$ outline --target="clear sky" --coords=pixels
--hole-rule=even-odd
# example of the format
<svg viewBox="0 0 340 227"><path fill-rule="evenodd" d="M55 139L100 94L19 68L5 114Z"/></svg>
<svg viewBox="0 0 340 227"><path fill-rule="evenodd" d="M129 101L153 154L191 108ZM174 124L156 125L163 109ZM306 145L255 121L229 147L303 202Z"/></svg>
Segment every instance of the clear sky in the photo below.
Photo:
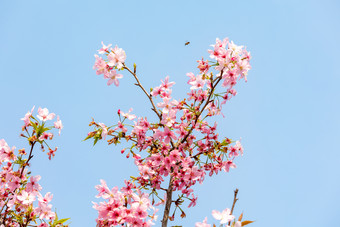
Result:
<svg viewBox="0 0 340 227"><path fill-rule="evenodd" d="M168 75L172 81L176 81L173 93L175 97L183 97L188 88L186 72L196 71L196 60L208 56L206 51L216 38L228 37L239 45L245 45L252 55L252 66L247 83L240 83L237 89L239 94L223 108L226 118L219 118L219 134L235 139L241 138L246 154L236 161L238 168L211 178L207 178L203 185L197 187L198 205L194 208L187 209L187 218L174 223L191 226L207 217L212 224L211 210L231 207L234 188L240 188L239 200L236 206L236 213L244 212L244 216L256 222L253 227L322 226L337 226L340 209L340 148L339 92L340 74L339 68L340 8L339 1L307 1L283 0L261 1L231 1L227 0L203 1L33 1L0 1L0 81L1 91L0 138L4 138L10 146L22 147L26 144L19 136L22 124L21 117L34 106L46 107L60 116L65 127L61 135L53 141L59 148L55 158L51 161L37 149L32 164L33 175L42 175L43 192L51 191L54 195L53 204L61 217L71 217L72 226L95 226L96 211L92 207L91 201L96 201L94 186L98 184L100 179L105 179L110 187L122 186L123 180L137 173L134 165L119 154L120 148L100 143L94 147L88 141L82 142L90 128L88 124L92 118L108 124L116 122L117 109L127 110L132 106L137 116L153 116L146 99L132 84L133 80L126 73L120 87L110 86L92 70L94 55L101 42L116 44L127 52L127 64L136 63L142 83L148 88L158 86L161 79ZM191 41L190 45L184 46L185 41Z"/></svg>

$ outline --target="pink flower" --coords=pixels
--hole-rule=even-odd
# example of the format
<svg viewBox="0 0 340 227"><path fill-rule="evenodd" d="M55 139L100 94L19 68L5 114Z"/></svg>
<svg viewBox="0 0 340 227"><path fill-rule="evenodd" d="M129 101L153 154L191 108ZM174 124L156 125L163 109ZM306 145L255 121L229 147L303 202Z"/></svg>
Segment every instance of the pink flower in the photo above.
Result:
<svg viewBox="0 0 340 227"><path fill-rule="evenodd" d="M177 138L173 132L167 127L164 128L164 132L163 134L165 138L164 142L167 143L169 143L171 140L172 139L176 140Z"/></svg>
<svg viewBox="0 0 340 227"><path fill-rule="evenodd" d="M53 134L52 133L48 133L44 132L39 138L39 140L44 141L42 140L52 139L53 138Z"/></svg>
<svg viewBox="0 0 340 227"><path fill-rule="evenodd" d="M125 51L121 48L117 48L119 47L117 46L116 45L114 49L111 48L111 50L112 52L107 56L109 61L108 64L109 66L114 67L112 66L117 66L118 69L121 69L123 67L123 63L124 63L126 59L126 55Z"/></svg>
<svg viewBox="0 0 340 227"><path fill-rule="evenodd" d="M205 73L204 74L209 70L210 66L208 62L209 61L203 61L203 57L202 60L199 60L197 61L199 64L197 68L199 68L201 73Z"/></svg>
<svg viewBox="0 0 340 227"><path fill-rule="evenodd" d="M229 41L228 48L229 49L231 49L233 51L234 55L238 55L242 53L243 46L238 46L235 44L234 43L232 40L230 43Z"/></svg>
<svg viewBox="0 0 340 227"><path fill-rule="evenodd" d="M237 150L240 151L240 152L243 157L243 148L240 142L238 141L236 141L236 143L235 148L239 149Z"/></svg>
<svg viewBox="0 0 340 227"><path fill-rule="evenodd" d="M105 43L101 42L102 46L102 48L98 50L99 55L100 54L104 54L108 52L108 49L113 45L111 44L110 44L107 46L103 44Z"/></svg>
<svg viewBox="0 0 340 227"><path fill-rule="evenodd" d="M143 219L147 217L148 215L147 211L146 210L147 207L139 206L135 209L135 216L140 219Z"/></svg>
<svg viewBox="0 0 340 227"><path fill-rule="evenodd" d="M229 169L232 168L236 168L236 165L234 164L232 160L227 160L229 161L223 162L223 169L225 172L229 172Z"/></svg>
<svg viewBox="0 0 340 227"><path fill-rule="evenodd" d="M237 148L233 146L230 146L229 150L230 150L229 154L229 158L232 158L233 156L236 157L239 155L237 151Z"/></svg>
<svg viewBox="0 0 340 227"><path fill-rule="evenodd" d="M145 193L142 193L138 195L134 193L133 192L132 197L134 200L134 204L133 202L132 207L136 207L141 206L145 208L146 209L150 207L151 207L151 203L149 199L149 194Z"/></svg>
<svg viewBox="0 0 340 227"><path fill-rule="evenodd" d="M39 227L48 227L48 224L46 223L42 223L37 226Z"/></svg>
<svg viewBox="0 0 340 227"><path fill-rule="evenodd" d="M130 181L124 180L124 184L125 182L126 187L122 187L121 190L124 194L129 195L133 194L132 193L132 188L133 190L134 186Z"/></svg>
<svg viewBox="0 0 340 227"><path fill-rule="evenodd" d="M43 198L42 196L39 192L38 196L37 194L38 200L40 203L45 203L45 204L49 203L52 199L53 198L53 194L52 194L50 192L46 193L46 194Z"/></svg>
<svg viewBox="0 0 340 227"><path fill-rule="evenodd" d="M163 82L162 80L162 84L161 87L165 89L169 89L171 87L176 83L174 82L169 82L169 76L167 76Z"/></svg>
<svg viewBox="0 0 340 227"><path fill-rule="evenodd" d="M43 203L39 203L39 207L36 210L39 215L40 220L41 219L45 219L54 220L55 218L55 213L51 211L52 205L50 204Z"/></svg>
<svg viewBox="0 0 340 227"><path fill-rule="evenodd" d="M196 206L196 204L198 197L194 197L194 196L192 193L193 199L192 197L191 202L188 207L190 208L192 205L192 207Z"/></svg>
<svg viewBox="0 0 340 227"><path fill-rule="evenodd" d="M103 123L98 123L98 125L100 125L102 129L101 137L104 139L106 139L107 133L108 135L108 130L107 126Z"/></svg>
<svg viewBox="0 0 340 227"><path fill-rule="evenodd" d="M20 183L21 181L19 177L11 175L9 175L6 180L7 180L8 188L12 191L13 191L18 188L20 187Z"/></svg>
<svg viewBox="0 0 340 227"><path fill-rule="evenodd" d="M170 103L170 100L171 98L164 97L163 100L163 102L157 103L157 106L164 109L162 109L162 113L166 114L169 113L170 109L173 107L178 105L178 101L176 100L172 100Z"/></svg>
<svg viewBox="0 0 340 227"><path fill-rule="evenodd" d="M170 112L166 114L164 113L163 112L162 119L162 124L166 125L167 127L171 127L175 122L176 118L176 114L177 110L170 110Z"/></svg>
<svg viewBox="0 0 340 227"><path fill-rule="evenodd" d="M121 129L122 132L126 133L127 132L127 128L125 127L124 126L119 120L118 125L114 130L115 132L117 129Z"/></svg>
<svg viewBox="0 0 340 227"><path fill-rule="evenodd" d="M105 198L109 198L106 195L110 194L110 190L107 186L106 182L105 181L101 179L101 181L100 179L101 185L99 185L95 186L96 190L100 193L99 194L95 196L98 198L101 197Z"/></svg>
<svg viewBox="0 0 340 227"><path fill-rule="evenodd" d="M12 160L16 160L17 157L14 154L15 147L14 145L11 149L3 138L2 140L1 138L0 143L0 163Z"/></svg>
<svg viewBox="0 0 340 227"><path fill-rule="evenodd" d="M57 116L57 120L58 121L54 122L54 127L57 129L59 129L59 135L60 137L61 130L63 127L62 122L59 118L59 116Z"/></svg>
<svg viewBox="0 0 340 227"><path fill-rule="evenodd" d="M201 75L197 76L192 82L189 82L190 85L192 85L190 89L192 90L195 89L201 89L203 88L205 84L205 79L204 81Z"/></svg>
<svg viewBox="0 0 340 227"><path fill-rule="evenodd" d="M38 182L41 178L42 177L38 175L36 176L31 176L30 178L30 182L26 184L27 189L29 192L38 191L42 190L42 188L38 183Z"/></svg>
<svg viewBox="0 0 340 227"><path fill-rule="evenodd" d="M216 38L216 44L211 46L215 47L214 48L214 50L208 50L208 53L210 53L210 58L217 59L218 59L226 55L226 50L225 48L229 41L228 42L228 38L226 38L221 42L222 41L218 38Z"/></svg>
<svg viewBox="0 0 340 227"><path fill-rule="evenodd" d="M186 74L189 78L190 78L187 83L190 84L190 82L192 82L196 80L196 79L195 75L191 72Z"/></svg>
<svg viewBox="0 0 340 227"><path fill-rule="evenodd" d="M112 70L104 74L104 78L105 78L109 79L107 83L108 86L110 86L113 82L118 88L119 84L119 80L117 80L123 78L123 75L117 73L116 70Z"/></svg>
<svg viewBox="0 0 340 227"><path fill-rule="evenodd" d="M49 156L49 160L51 160L51 158L55 156L55 152L57 151L57 147L56 146L55 150L49 149L49 152L46 154Z"/></svg>
<svg viewBox="0 0 340 227"><path fill-rule="evenodd" d="M157 87L153 88L153 89L151 93L152 96L156 97L156 96L161 94L162 92L162 88L160 87Z"/></svg>
<svg viewBox="0 0 340 227"><path fill-rule="evenodd" d="M22 191L21 195L18 195L17 198L19 200L23 203L21 204L27 205L31 204L35 200L35 196L31 193L25 192L27 191Z"/></svg>
<svg viewBox="0 0 340 227"><path fill-rule="evenodd" d="M197 222L196 221L195 227L209 227L212 225L208 224L207 223L207 217L205 217L205 220L204 218L203 223Z"/></svg>
<svg viewBox="0 0 340 227"><path fill-rule="evenodd" d="M229 213L231 212L229 208L227 208L221 212L214 210L213 209L212 214L215 219L220 221L220 224L224 224L228 222L233 220L235 217Z"/></svg>
<svg viewBox="0 0 340 227"><path fill-rule="evenodd" d="M93 69L97 69L96 72L97 75L104 74L108 71L108 66L106 62L102 59L102 57L97 56L99 55L94 55L96 59L95 64L94 63Z"/></svg>
<svg viewBox="0 0 340 227"><path fill-rule="evenodd" d="M32 115L33 110L34 110L35 106L33 106L33 108L32 107L31 112L27 112L24 117L25 118L21 118L21 120L23 120L25 124L25 126L31 125L30 124L30 118Z"/></svg>
<svg viewBox="0 0 340 227"><path fill-rule="evenodd" d="M52 120L55 116L55 114L53 113L49 113L48 109L46 108L41 109L40 106L38 110L38 114L37 116L41 121Z"/></svg>
<svg viewBox="0 0 340 227"><path fill-rule="evenodd" d="M120 114L124 117L130 119L128 120L132 120L136 118L136 116L132 114L130 114L133 110L131 107L128 112L129 113L125 113L121 111L120 110Z"/></svg>

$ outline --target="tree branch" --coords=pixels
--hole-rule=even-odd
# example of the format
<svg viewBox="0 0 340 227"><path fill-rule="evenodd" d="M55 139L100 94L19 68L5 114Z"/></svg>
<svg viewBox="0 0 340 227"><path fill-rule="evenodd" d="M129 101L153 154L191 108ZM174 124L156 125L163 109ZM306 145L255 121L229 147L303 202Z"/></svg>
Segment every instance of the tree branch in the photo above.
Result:
<svg viewBox="0 0 340 227"><path fill-rule="evenodd" d="M37 141L34 141L31 146L31 151L30 149L29 157L25 163L24 163L21 171L20 178L21 178L25 168L28 164L28 162L32 159L33 155L32 154L34 146L36 142Z"/></svg>
<svg viewBox="0 0 340 227"><path fill-rule="evenodd" d="M145 89L140 82L136 74L136 66L134 66L134 72L128 68L125 64L124 62L123 64L123 68L129 71L134 77L137 82L136 86L140 87L146 95L150 101L153 107L152 110L156 113L160 120L162 119L162 117L160 113L158 112L154 103L152 97Z"/></svg>
<svg viewBox="0 0 340 227"><path fill-rule="evenodd" d="M202 109L200 110L198 115L196 115L195 121L191 128L185 137L181 140L180 144L184 143L187 139L195 127L196 124L199 118L211 100L210 99L217 85L221 80L222 78L223 71L222 69L220 76L215 79L219 78L215 84L212 84L212 87L206 102ZM200 107L203 102L203 101L199 104Z"/></svg>
<svg viewBox="0 0 340 227"><path fill-rule="evenodd" d="M238 193L238 189L236 188L234 192L234 198L232 206L230 215L232 215L234 210L235 205L238 199L237 196ZM231 221L229 221L228 225L232 224L231 223Z"/></svg>
<svg viewBox="0 0 340 227"><path fill-rule="evenodd" d="M170 176L169 186L167 190L167 194L166 203L164 211L162 223L162 227L167 227L167 223L169 218L169 214L172 201L173 184L173 176Z"/></svg>

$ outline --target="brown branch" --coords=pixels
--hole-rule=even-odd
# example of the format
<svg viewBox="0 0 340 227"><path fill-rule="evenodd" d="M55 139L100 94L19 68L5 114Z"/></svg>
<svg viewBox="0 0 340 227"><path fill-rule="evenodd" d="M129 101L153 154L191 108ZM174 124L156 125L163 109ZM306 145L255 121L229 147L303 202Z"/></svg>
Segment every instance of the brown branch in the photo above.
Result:
<svg viewBox="0 0 340 227"><path fill-rule="evenodd" d="M162 189L166 191L167 195L166 203L164 212L163 217L162 223L162 227L167 227L167 223L169 219L169 215L172 202L173 182L173 178L171 175L170 178L168 189ZM161 113L158 112L156 107L153 101L152 96L152 95L147 92L140 82L136 74L136 67L134 64L134 69L133 73L132 70L128 68L125 64L123 64L123 68L129 71L134 77L137 83L135 85L141 88L142 90L148 98L153 107L152 109L156 114L161 122L162 118L162 117ZM174 150L175 146L171 138L170 137L170 142L172 146L172 150L173 148Z"/></svg>
<svg viewBox="0 0 340 227"><path fill-rule="evenodd" d="M167 227L167 223L169 218L169 214L172 202L173 182L173 178L174 177L170 176L170 180L168 189L167 190L167 196L166 203L164 211L162 223L162 227ZM192 132L199 118L205 109L206 107L212 100L210 100L213 94L216 87L221 80L222 78L223 71L222 69L220 76L215 84L214 85L212 81L212 87L209 95L202 109L200 110L198 115L196 115L196 118L194 123L186 136L181 140L180 144L182 144L186 141L188 137ZM174 145L171 140L172 149L175 149ZM203 104L204 100L203 99L199 105L199 107Z"/></svg>
<svg viewBox="0 0 340 227"><path fill-rule="evenodd" d="M202 109L200 110L198 115L196 115L195 121L191 128L185 137L184 137L180 143L180 144L184 143L192 132L195 127L196 124L199 118L205 109L208 104L209 104L211 100L210 99L217 85L221 80L222 78L223 71L222 69L220 76L219 75L217 82L214 84L212 84L212 87L206 102ZM200 106L201 106L203 102L203 99L199 105Z"/></svg>
<svg viewBox="0 0 340 227"><path fill-rule="evenodd" d="M162 117L160 113L158 112L154 103L152 97L145 89L140 82L136 74L136 66L134 66L134 72L131 71L125 64L124 62L123 64L123 68L129 71L134 77L137 82L136 86L140 87L146 95L150 101L153 107L152 110L156 113L160 120L162 119Z"/></svg>
<svg viewBox="0 0 340 227"><path fill-rule="evenodd" d="M28 163L33 157L32 153L33 151L34 146L36 142L36 141L32 143L31 148L29 155L29 157L25 163L24 163L21 171L20 178L21 178L25 168L28 164Z"/></svg>
<svg viewBox="0 0 340 227"><path fill-rule="evenodd" d="M167 194L166 203L164 211L162 223L162 227L167 227L167 223L169 218L170 209L172 201L173 184L173 178L174 177L170 176L169 186L167 190Z"/></svg>
<svg viewBox="0 0 340 227"><path fill-rule="evenodd" d="M236 188L234 192L234 198L231 210L230 215L232 215L234 210L235 205L238 199L237 196L238 193L238 189ZM228 225L232 224L231 223L231 221L229 221Z"/></svg>

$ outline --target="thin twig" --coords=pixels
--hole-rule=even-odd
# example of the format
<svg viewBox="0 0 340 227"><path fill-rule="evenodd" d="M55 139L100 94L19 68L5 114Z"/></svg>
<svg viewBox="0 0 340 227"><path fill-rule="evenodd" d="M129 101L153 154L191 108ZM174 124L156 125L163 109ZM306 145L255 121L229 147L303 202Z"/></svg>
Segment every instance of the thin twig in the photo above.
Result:
<svg viewBox="0 0 340 227"><path fill-rule="evenodd" d="M201 110L198 115L196 115L195 121L191 128L186 135L181 141L180 144L183 144L187 139L192 132L195 127L196 124L199 118L205 109L208 104L209 104L211 100L210 99L212 95L213 94L216 87L221 80L222 78L223 70L222 70L220 75L221 76L216 78L219 78L215 84L212 84L212 87L208 97L206 101L206 102ZM203 102L203 99L202 101L199 105L200 107Z"/></svg>
<svg viewBox="0 0 340 227"><path fill-rule="evenodd" d="M36 142L37 141L34 141L31 146L31 151L30 149L29 157L25 163L24 163L21 171L20 178L22 177L24 170L26 166L33 156L32 154L34 146Z"/></svg>
<svg viewBox="0 0 340 227"><path fill-rule="evenodd" d="M235 205L238 199L237 196L238 193L238 189L236 188L234 192L234 198L231 210L230 215L232 215L234 210ZM232 224L231 223L231 221L229 221L228 225Z"/></svg>
<svg viewBox="0 0 340 227"><path fill-rule="evenodd" d="M152 111L153 110L156 113L160 120L162 119L162 117L159 112L158 112L154 103L152 97L145 89L140 82L136 74L136 67L134 67L134 72L128 68L125 64L123 64L123 68L129 71L134 77L137 82L136 86L140 87L146 95L150 101L153 107Z"/></svg>

